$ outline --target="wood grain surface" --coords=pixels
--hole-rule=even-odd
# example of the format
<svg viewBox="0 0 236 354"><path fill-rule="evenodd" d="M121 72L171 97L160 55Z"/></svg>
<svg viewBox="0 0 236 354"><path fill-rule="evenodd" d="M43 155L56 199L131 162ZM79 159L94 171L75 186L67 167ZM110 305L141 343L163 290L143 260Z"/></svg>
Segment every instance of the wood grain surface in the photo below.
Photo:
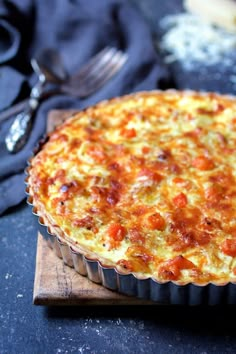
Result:
<svg viewBox="0 0 236 354"><path fill-rule="evenodd" d="M154 304L151 302L147 301L119 294L119 293L109 290L100 285L93 283L86 277L80 275L72 268L64 264L64 263L54 252L39 233L38 237L36 263L36 267L34 287L33 302L36 305L44 305L48 306L57 305L134 305Z"/></svg>
<svg viewBox="0 0 236 354"><path fill-rule="evenodd" d="M39 233L38 238L36 260L35 279L34 284L33 303L36 305L44 305L48 306L57 305L154 305L153 302L123 295L107 289L100 285L93 283L86 277L80 275L72 268L64 264L62 260L57 256L40 234ZM75 113L75 111L53 110L48 114L48 131L52 130L67 117Z"/></svg>

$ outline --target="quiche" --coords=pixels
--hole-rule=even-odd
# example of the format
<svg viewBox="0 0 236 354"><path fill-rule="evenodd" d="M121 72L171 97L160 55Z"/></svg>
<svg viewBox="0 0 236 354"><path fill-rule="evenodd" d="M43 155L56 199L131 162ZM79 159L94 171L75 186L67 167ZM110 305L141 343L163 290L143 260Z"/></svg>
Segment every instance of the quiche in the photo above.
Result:
<svg viewBox="0 0 236 354"><path fill-rule="evenodd" d="M173 282L178 285L194 284L201 285L211 284L222 285L236 281L236 98L212 93L171 91L160 91L140 92L102 102L72 116L50 133L47 138L31 161L28 173L28 190L38 214L50 231L73 249L92 259L99 261L103 266L112 267L123 274L131 274L140 279L151 278L159 283Z"/></svg>

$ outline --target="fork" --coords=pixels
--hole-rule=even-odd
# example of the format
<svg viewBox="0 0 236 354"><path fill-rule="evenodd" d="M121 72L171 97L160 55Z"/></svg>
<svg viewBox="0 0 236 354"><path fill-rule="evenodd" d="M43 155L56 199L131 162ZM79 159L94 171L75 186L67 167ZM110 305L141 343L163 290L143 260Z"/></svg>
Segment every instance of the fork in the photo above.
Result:
<svg viewBox="0 0 236 354"><path fill-rule="evenodd" d="M15 153L21 150L25 145L29 137L32 127L34 115L40 102L46 98L56 94L62 93L82 98L92 95L95 92L100 88L120 70L127 60L127 54L123 53L122 51L112 47L106 47L96 55L75 74L64 83L60 84L57 90L44 91L44 87L47 79L43 73L39 75L37 83L33 87L30 94L30 98L26 101L26 105L24 111L18 114L13 122L5 139L6 148L10 153Z"/></svg>
<svg viewBox="0 0 236 354"><path fill-rule="evenodd" d="M123 66L127 59L127 54L123 52L112 47L107 47L96 55L86 64L83 67L78 73L74 75L69 79L67 83L61 85L61 87L64 93L67 93L74 96L82 98L86 97L97 91L101 87Z"/></svg>

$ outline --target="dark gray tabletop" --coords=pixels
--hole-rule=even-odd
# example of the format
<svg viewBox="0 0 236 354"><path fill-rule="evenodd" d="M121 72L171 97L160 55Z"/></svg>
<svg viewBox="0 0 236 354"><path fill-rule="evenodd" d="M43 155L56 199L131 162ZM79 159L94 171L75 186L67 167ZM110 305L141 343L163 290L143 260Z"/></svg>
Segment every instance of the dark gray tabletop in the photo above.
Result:
<svg viewBox="0 0 236 354"><path fill-rule="evenodd" d="M37 230L29 207L24 203L10 210L0 218L0 346L0 354L28 353L32 354L57 353L161 353L199 353L203 354L216 353L236 353L235 321L236 310L234 306L197 307L169 306L142 307L138 306L130 307L48 307L37 307L32 304ZM155 33L155 0L136 1L150 23L151 27ZM164 5L171 8L171 1L166 1Z"/></svg>

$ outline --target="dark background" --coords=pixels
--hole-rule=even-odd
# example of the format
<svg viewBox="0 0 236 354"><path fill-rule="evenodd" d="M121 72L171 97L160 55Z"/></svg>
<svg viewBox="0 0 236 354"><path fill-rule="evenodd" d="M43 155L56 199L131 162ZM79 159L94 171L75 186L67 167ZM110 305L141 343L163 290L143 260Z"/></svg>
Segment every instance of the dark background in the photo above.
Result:
<svg viewBox="0 0 236 354"><path fill-rule="evenodd" d="M45 308L32 305L37 230L29 208L24 201L19 205L6 211L0 219L0 354L23 353L39 354L50 353L135 353L197 353L201 354L216 353L236 353L235 319L236 311L235 306L195 307L170 306L134 307L59 307ZM195 73L184 73L176 63L170 69L174 77L176 86L233 93L233 87L230 87L227 78L227 72L223 72L221 81L214 79L213 74L216 68L209 69L208 74L200 75L197 67ZM168 13L178 12L181 8L181 1L147 0L131 1L141 9L150 26L155 40L159 37L158 19Z"/></svg>

